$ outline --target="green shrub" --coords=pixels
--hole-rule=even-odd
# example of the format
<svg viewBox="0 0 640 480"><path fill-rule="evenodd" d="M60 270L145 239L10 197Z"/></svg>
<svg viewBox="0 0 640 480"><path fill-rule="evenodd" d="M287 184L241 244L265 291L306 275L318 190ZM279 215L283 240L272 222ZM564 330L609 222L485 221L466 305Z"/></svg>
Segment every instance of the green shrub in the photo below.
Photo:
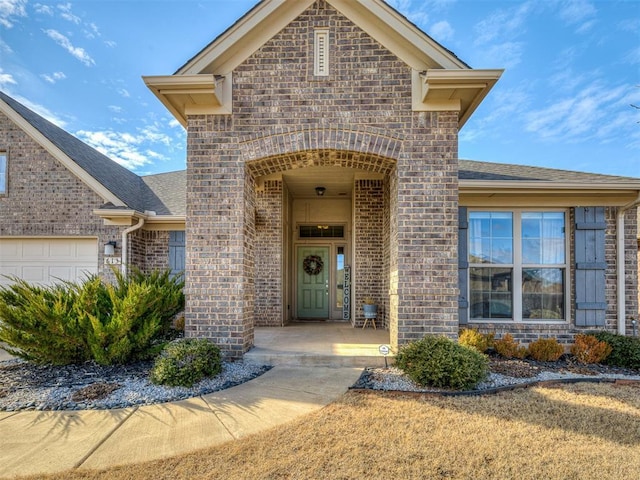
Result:
<svg viewBox="0 0 640 480"><path fill-rule="evenodd" d="M528 353L534 360L541 361L556 361L561 357L564 352L564 347L558 343L557 339L553 338L539 338L539 339L531 343L528 348Z"/></svg>
<svg viewBox="0 0 640 480"><path fill-rule="evenodd" d="M476 350L459 344L454 341L444 337L427 336L421 340L413 342L401 347L396 357L396 365L401 369L414 381L420 385L442 388L463 389L471 389L487 377L489 370L487 357Z"/></svg>
<svg viewBox="0 0 640 480"><path fill-rule="evenodd" d="M510 359L513 358L523 359L526 355L527 351L526 347L522 346L518 342L514 340L511 334L507 333L503 337L502 339L496 340L494 342L494 347L497 353L503 357Z"/></svg>
<svg viewBox="0 0 640 480"><path fill-rule="evenodd" d="M11 277L12 284L0 288L0 340L8 346L3 348L13 355L38 363L59 365L84 362L90 359L90 350L86 340L87 324L77 315L76 306L79 288L70 288L69 283L47 287L29 284L21 279ZM93 288L98 279L94 277L87 279L88 288Z"/></svg>
<svg viewBox="0 0 640 480"><path fill-rule="evenodd" d="M598 339L594 335L578 334L575 338L575 342L571 347L571 352L578 362L586 364L597 363L601 363L608 357L612 350L612 347L607 343Z"/></svg>
<svg viewBox="0 0 640 480"><path fill-rule="evenodd" d="M480 352L484 353L491 348L493 348L494 338L494 333L483 334L474 329L462 329L459 334L458 341L459 344L465 346L474 348Z"/></svg>
<svg viewBox="0 0 640 480"><path fill-rule="evenodd" d="M184 306L183 283L181 278L171 278L169 272L155 272L147 275L133 269L128 278L115 270L116 284L106 284L97 276L90 276L82 283L64 283L46 287L29 284L16 278L12 278L13 283L6 287L0 287L0 340L8 345L7 352L40 363L64 364L77 363L92 360L102 364L125 363L132 361L151 358L159 352L164 344L174 336L171 326L172 319Z"/></svg>
<svg viewBox="0 0 640 480"><path fill-rule="evenodd" d="M177 340L166 345L156 360L150 374L150 378L153 383L171 386L180 386L189 387L206 377L218 375L222 371L220 350L217 346L206 339L189 338Z"/></svg>
<svg viewBox="0 0 640 480"><path fill-rule="evenodd" d="M600 331L590 333L599 340L603 341L610 345L612 350L608 357L604 360L604 364L635 369L640 371L640 338L624 336L604 331Z"/></svg>
<svg viewBox="0 0 640 480"><path fill-rule="evenodd" d="M183 308L184 300L181 281L170 277L169 272L156 272L146 275L135 269L128 278L116 271L116 283L104 285L109 300L108 307L102 310L96 309L93 313L86 311L89 325L88 339L93 359L100 364L119 364L152 358L157 355L168 338L173 317Z"/></svg>

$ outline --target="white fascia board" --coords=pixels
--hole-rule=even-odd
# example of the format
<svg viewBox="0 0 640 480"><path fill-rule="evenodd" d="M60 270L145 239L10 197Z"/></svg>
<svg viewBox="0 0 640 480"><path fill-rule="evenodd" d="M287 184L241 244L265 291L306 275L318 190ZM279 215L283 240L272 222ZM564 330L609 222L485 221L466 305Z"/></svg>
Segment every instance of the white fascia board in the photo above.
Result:
<svg viewBox="0 0 640 480"><path fill-rule="evenodd" d="M175 75L184 75L204 73L226 74L231 72L271 38L285 27L311 5L314 0L270 0L261 2L192 59L177 71Z"/></svg>
<svg viewBox="0 0 640 480"><path fill-rule="evenodd" d="M119 198L82 168L59 148L2 100L0 100L0 110L12 121L27 134L37 143L47 151L67 169L95 193L103 199L105 203L111 203L115 205L125 205L125 202Z"/></svg>
<svg viewBox="0 0 640 480"><path fill-rule="evenodd" d="M132 209L115 209L103 208L101 209L94 209L92 213L97 216L103 219L106 225L130 225L139 219L145 219L145 226L157 224L181 224L184 226L186 219L186 215L157 215L153 212L146 212L142 213Z"/></svg>
<svg viewBox="0 0 640 480"><path fill-rule="evenodd" d="M267 0L259 4L176 72L176 75L184 75L204 73L226 74L231 72L263 45L302 13L312 4L314 0ZM431 68L458 69L470 69L466 64L399 14L382 0L327 0L330 4L412 68L421 71Z"/></svg>
<svg viewBox="0 0 640 480"><path fill-rule="evenodd" d="M188 114L232 114L232 81L231 74L217 78L212 74L198 74L192 75L142 76L143 80L147 86L183 126L186 127Z"/></svg>
<svg viewBox="0 0 640 480"><path fill-rule="evenodd" d="M548 190L584 191L582 192L607 190L614 191L622 191L633 192L640 191L640 182L593 183L580 183L558 182L536 181L499 181L477 180L460 180L459 185L460 189L471 190L492 190L496 192L500 192L508 190L516 191L521 190Z"/></svg>
<svg viewBox="0 0 640 480"><path fill-rule="evenodd" d="M414 25L409 22L391 7L381 0L326 0L334 7L402 60L413 69L421 71L431 68L454 69L470 69L466 64L437 42L429 37Z"/></svg>
<svg viewBox="0 0 640 480"><path fill-rule="evenodd" d="M460 112L458 124L459 128L463 126L500 78L504 70L500 69L464 70L429 69L425 72L412 71L412 107L414 111L456 111Z"/></svg>

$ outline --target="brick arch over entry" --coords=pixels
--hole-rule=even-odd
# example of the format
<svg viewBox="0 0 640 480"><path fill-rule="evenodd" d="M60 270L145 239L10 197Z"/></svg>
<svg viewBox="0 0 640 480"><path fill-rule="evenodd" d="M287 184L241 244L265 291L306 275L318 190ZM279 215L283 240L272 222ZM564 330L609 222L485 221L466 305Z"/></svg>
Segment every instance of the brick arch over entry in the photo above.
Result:
<svg viewBox="0 0 640 480"><path fill-rule="evenodd" d="M242 157L254 176L262 176L290 169L314 166L340 166L365 170L388 175L393 168L402 148L402 139L375 128L339 126L334 127L293 129L246 139L239 144Z"/></svg>

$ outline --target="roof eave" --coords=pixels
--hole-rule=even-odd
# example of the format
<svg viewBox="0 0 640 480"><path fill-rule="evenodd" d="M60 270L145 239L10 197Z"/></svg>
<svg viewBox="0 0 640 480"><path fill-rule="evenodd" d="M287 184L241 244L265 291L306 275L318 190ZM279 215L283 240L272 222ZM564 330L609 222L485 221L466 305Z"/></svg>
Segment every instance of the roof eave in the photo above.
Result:
<svg viewBox="0 0 640 480"><path fill-rule="evenodd" d="M504 71L503 69L454 70L440 69L430 69L423 72L413 71L412 107L414 111L459 111L458 126L460 130L482 101L488 94L499 79Z"/></svg>
<svg viewBox="0 0 640 480"><path fill-rule="evenodd" d="M312 5L313 0L266 0L259 3L174 73L178 75L185 75L207 73L226 74L231 72L248 58L266 42ZM468 65L422 31L382 0L327 0L330 4L397 56L413 69L421 71L431 68L460 69L469 69Z"/></svg>
<svg viewBox="0 0 640 480"><path fill-rule="evenodd" d="M463 180L459 180L459 186L461 190L487 190L498 191L512 190L516 191L527 190L535 190L542 191L557 190L584 191L582 192L608 190L632 192L636 192L640 191L640 182L627 182L605 183L589 182L591 183L567 182L535 181L515 181L493 180Z"/></svg>
<svg viewBox="0 0 640 480"><path fill-rule="evenodd" d="M193 75L142 76L146 85L184 127L186 127L188 115L203 114L230 114L232 109L231 88L231 74L224 76L216 76L212 74L197 74Z"/></svg>

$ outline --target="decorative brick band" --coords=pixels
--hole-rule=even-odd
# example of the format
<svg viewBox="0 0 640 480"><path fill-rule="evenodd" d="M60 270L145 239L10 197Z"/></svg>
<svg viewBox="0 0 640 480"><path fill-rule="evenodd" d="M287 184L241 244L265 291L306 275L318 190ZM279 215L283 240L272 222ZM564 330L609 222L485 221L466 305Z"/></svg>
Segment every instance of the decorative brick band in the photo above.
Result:
<svg viewBox="0 0 640 480"><path fill-rule="evenodd" d="M399 157L402 146L402 139L376 128L361 126L357 128L337 125L332 127L320 128L305 127L296 129L284 129L280 128L266 136L258 137L254 135L246 137L239 144L241 156L255 176L262 176L292 168L315 166L342 166L367 170L388 175L395 162L391 160ZM314 155L304 155L305 152L314 152Z"/></svg>

